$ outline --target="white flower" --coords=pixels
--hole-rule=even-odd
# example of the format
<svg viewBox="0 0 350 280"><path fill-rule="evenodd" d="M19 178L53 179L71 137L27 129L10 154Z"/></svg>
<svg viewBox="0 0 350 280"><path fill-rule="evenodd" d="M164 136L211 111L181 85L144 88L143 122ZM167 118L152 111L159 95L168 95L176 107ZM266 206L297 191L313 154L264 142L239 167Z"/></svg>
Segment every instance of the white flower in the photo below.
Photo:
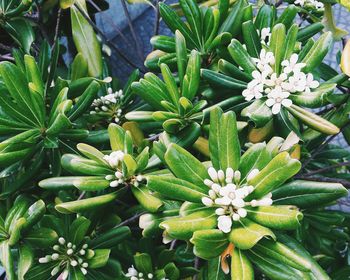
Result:
<svg viewBox="0 0 350 280"><path fill-rule="evenodd" d="M259 58L253 58L253 61L256 62L257 67L260 71L264 71L267 72L271 68L272 70L271 66L274 65L275 61L275 60L274 56L272 52L266 52L265 48L264 50L263 48L260 53Z"/></svg>
<svg viewBox="0 0 350 280"><path fill-rule="evenodd" d="M292 72L297 73L295 72L300 72L302 68L306 66L306 64L304 63L298 63L298 55L294 53L295 54L292 54L289 60L286 60L282 61L281 65L284 66L283 71L284 73L288 74Z"/></svg>
<svg viewBox="0 0 350 280"><path fill-rule="evenodd" d="M292 101L290 99L286 99L289 97L289 93L281 90L282 89L274 89L268 94L268 98L266 102L266 104L267 106L272 107L272 113L274 114L278 114L280 111L282 106L286 107L290 107L292 105Z"/></svg>
<svg viewBox="0 0 350 280"><path fill-rule="evenodd" d="M242 94L245 98L246 101L249 101L255 98L255 99L259 99L263 97L263 92L264 88L262 84L260 84L252 86L253 85L252 83L253 81L249 83L247 89L243 90Z"/></svg>
<svg viewBox="0 0 350 280"><path fill-rule="evenodd" d="M306 82L306 75L302 72L296 72L298 73L294 73L294 75L289 77L288 82L283 84L283 88L287 90L291 93L298 92L302 92L305 90Z"/></svg>
<svg viewBox="0 0 350 280"><path fill-rule="evenodd" d="M123 152L119 150L120 151L113 151L110 155L106 155L102 158L113 168L116 168L119 164L120 163L123 161L125 153Z"/></svg>
<svg viewBox="0 0 350 280"><path fill-rule="evenodd" d="M230 216L225 216L223 215L218 217L218 227L221 231L225 233L229 233L231 231L232 223L232 218L228 217Z"/></svg>
<svg viewBox="0 0 350 280"><path fill-rule="evenodd" d="M281 87L284 81L288 78L286 73L283 73L278 76L277 75L276 73L273 73L270 78L271 79L266 80L266 85L270 87Z"/></svg>
<svg viewBox="0 0 350 280"><path fill-rule="evenodd" d="M304 92L306 93L310 93L312 88L313 89L314 89L318 87L319 86L319 82L313 79L313 75L310 73L306 75L305 86L305 88Z"/></svg>
<svg viewBox="0 0 350 280"><path fill-rule="evenodd" d="M138 271L135 269L133 265L129 268L128 269L128 273L124 275L127 277L137 276L138 275Z"/></svg>

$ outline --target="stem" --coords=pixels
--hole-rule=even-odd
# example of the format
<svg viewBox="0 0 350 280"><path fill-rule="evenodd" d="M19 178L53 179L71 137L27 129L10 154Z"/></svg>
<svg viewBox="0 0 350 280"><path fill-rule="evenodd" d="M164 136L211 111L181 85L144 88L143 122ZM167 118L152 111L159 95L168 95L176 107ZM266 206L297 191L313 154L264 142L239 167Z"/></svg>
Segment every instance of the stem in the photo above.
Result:
<svg viewBox="0 0 350 280"><path fill-rule="evenodd" d="M119 0L121 1L124 13L127 19L129 28L136 45L136 49L138 54L142 61L143 61L143 56L140 45L140 41L139 41L137 36L136 35L132 22L129 12L126 5L125 0Z"/></svg>
<svg viewBox="0 0 350 280"><path fill-rule="evenodd" d="M322 172L330 170L335 168L344 166L348 166L350 165L350 161L346 161L348 162L343 162L339 163L329 166L322 168L309 172L308 173L303 175L303 176L308 177L313 175L316 174L322 173Z"/></svg>
<svg viewBox="0 0 350 280"><path fill-rule="evenodd" d="M321 177L317 176L313 176L307 177L309 176L296 176L293 178L298 179L310 181L324 182L335 183L339 183L346 187L346 188L350 188L350 183L348 180L335 178Z"/></svg>
<svg viewBox="0 0 350 280"><path fill-rule="evenodd" d="M155 21L154 32L153 36L159 35L157 34L159 33L160 19L159 4L159 0L156 0L155 11Z"/></svg>
<svg viewBox="0 0 350 280"><path fill-rule="evenodd" d="M114 228L116 228L127 225L138 219L141 215L145 214L147 212L142 212L137 214L136 214L128 219L119 224Z"/></svg>

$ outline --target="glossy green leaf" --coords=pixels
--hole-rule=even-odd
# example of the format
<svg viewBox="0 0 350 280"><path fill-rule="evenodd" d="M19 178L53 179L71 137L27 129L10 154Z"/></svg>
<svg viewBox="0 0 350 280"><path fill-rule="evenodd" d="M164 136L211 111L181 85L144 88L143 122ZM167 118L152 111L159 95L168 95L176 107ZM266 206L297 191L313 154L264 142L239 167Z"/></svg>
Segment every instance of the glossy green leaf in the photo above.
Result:
<svg viewBox="0 0 350 280"><path fill-rule="evenodd" d="M232 254L231 261L231 280L254 280L254 270L252 265L248 258L245 255L240 249L234 249Z"/></svg>
<svg viewBox="0 0 350 280"><path fill-rule="evenodd" d="M94 251L95 253L94 257L88 261L89 267L89 268L94 269L100 268L103 267L107 264L110 254L111 250L109 249L95 249Z"/></svg>
<svg viewBox="0 0 350 280"><path fill-rule="evenodd" d="M229 243L226 235L221 231L217 229L209 229L205 230L199 230L195 231L190 241L194 246L193 250L195 255L201 258L208 260L216 257L220 255L225 249Z"/></svg>
<svg viewBox="0 0 350 280"><path fill-rule="evenodd" d="M301 208L307 208L318 207L321 205L325 205L347 195L348 191L341 184L337 183L332 183L312 181L295 180L282 186L274 191L273 192L273 199L274 203L282 205L295 205Z"/></svg>
<svg viewBox="0 0 350 280"><path fill-rule="evenodd" d="M78 51L78 52L82 54L88 65L88 71L89 75L95 77L99 77L102 73L102 59L101 48L96 35L92 27L88 21L83 16L75 5L79 5L79 6L87 15L87 12L85 0L78 0L70 9L72 28L72 32L73 40Z"/></svg>

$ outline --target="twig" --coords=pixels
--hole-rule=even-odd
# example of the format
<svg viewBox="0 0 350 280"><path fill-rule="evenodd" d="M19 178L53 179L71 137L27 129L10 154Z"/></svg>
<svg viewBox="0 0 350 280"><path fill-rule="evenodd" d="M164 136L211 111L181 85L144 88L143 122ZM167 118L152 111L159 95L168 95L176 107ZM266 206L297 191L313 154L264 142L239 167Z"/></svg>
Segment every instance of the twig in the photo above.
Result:
<svg viewBox="0 0 350 280"><path fill-rule="evenodd" d="M87 191L83 191L80 195L77 200L80 200L85 196L86 192Z"/></svg>
<svg viewBox="0 0 350 280"><path fill-rule="evenodd" d="M137 214L136 214L128 219L119 224L114 228L116 228L127 225L130 223L131 223L136 220L142 215L146 213L147 212L142 212Z"/></svg>
<svg viewBox="0 0 350 280"><path fill-rule="evenodd" d="M339 163L329 166L312 171L309 172L303 175L303 176L307 177L324 172L325 171L327 171L335 168L344 166L348 166L350 165L350 161L346 161L348 162L343 162Z"/></svg>
<svg viewBox="0 0 350 280"><path fill-rule="evenodd" d="M2 60L15 61L13 57L11 56L9 55L11 54L7 54L5 55L0 55L0 60Z"/></svg>
<svg viewBox="0 0 350 280"><path fill-rule="evenodd" d="M12 49L11 47L4 44L0 43L0 48L6 50L6 51L10 51L11 53Z"/></svg>
<svg viewBox="0 0 350 280"><path fill-rule="evenodd" d="M170 248L168 249L173 250L174 249L176 244L177 240L173 240L171 243Z"/></svg>
<svg viewBox="0 0 350 280"><path fill-rule="evenodd" d="M309 176L295 176L294 179L298 179L310 181L324 182L335 183L340 183L346 187L346 188L350 188L350 181L344 179L334 178L323 177L313 176L307 177Z"/></svg>
<svg viewBox="0 0 350 280"><path fill-rule="evenodd" d="M153 37L154 36L158 35L159 31L160 21L160 17L159 4L159 0L156 0L155 11L155 20L154 33Z"/></svg>
<svg viewBox="0 0 350 280"><path fill-rule="evenodd" d="M89 17L85 12L79 5L75 4L74 3L74 7L76 7L81 14L89 23L93 28L100 36L106 45L109 45L110 49L111 48L118 53L119 56L123 59L131 66L135 68L139 68L140 72L145 73L145 71L139 67L128 58L120 49L110 42L110 41L106 36L96 25Z"/></svg>
<svg viewBox="0 0 350 280"><path fill-rule="evenodd" d="M119 35L121 38L128 46L133 47L126 37L124 35L119 28L114 22L108 14L106 15L104 15L110 24L112 27L113 25L113 29L115 29L117 33L118 34L114 36L109 40L112 41L113 41L115 37ZM88 1L98 12L102 12L102 11L99 6L95 4L92 0L88 0Z"/></svg>
<svg viewBox="0 0 350 280"><path fill-rule="evenodd" d="M331 136L323 143L317 148L315 150L311 155L302 165L302 169L306 167L315 157L317 155L326 147L328 143L330 143L333 139L347 127L350 123L348 123L342 127L339 132L339 133L335 134Z"/></svg>
<svg viewBox="0 0 350 280"><path fill-rule="evenodd" d="M194 268L198 270L200 262L200 259L197 257L195 257L194 266ZM197 280L198 279L198 275L196 275L198 274L194 275L193 280Z"/></svg>
<svg viewBox="0 0 350 280"><path fill-rule="evenodd" d="M139 56L142 61L143 61L143 56L142 51L140 46L140 42L137 37L134 29L130 15L126 5L125 0L119 0L121 1L124 13L127 19L129 28L136 45L136 49Z"/></svg>

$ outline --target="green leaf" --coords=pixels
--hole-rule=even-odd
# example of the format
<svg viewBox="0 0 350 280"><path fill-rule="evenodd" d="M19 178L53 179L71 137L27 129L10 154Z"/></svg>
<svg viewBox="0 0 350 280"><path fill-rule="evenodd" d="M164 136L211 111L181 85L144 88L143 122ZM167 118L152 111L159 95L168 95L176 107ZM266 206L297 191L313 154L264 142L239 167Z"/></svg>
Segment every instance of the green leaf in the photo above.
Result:
<svg viewBox="0 0 350 280"><path fill-rule="evenodd" d="M238 136L237 125L235 116L233 112L230 112L223 114L220 108L217 107L212 110L211 115L211 119L209 135L209 146L211 157L213 164L214 168L224 170L230 167L237 171L240 159L240 146Z"/></svg>
<svg viewBox="0 0 350 280"><path fill-rule="evenodd" d="M74 154L64 154L61 159L61 163L63 168L73 174L91 175L91 174L104 176L113 173L113 169L103 166L95 161L84 158L80 156L78 156Z"/></svg>
<svg viewBox="0 0 350 280"><path fill-rule="evenodd" d="M24 280L24 277L27 272L28 272L29 268L33 265L34 261L34 254L31 248L28 246L24 244L19 247L19 252L18 269L18 279L20 280Z"/></svg>
<svg viewBox="0 0 350 280"><path fill-rule="evenodd" d="M293 115L311 128L312 128L318 131L326 134L331 135L339 133L339 128L330 122L323 118L313 113L293 104L289 107L286 109Z"/></svg>
<svg viewBox="0 0 350 280"><path fill-rule="evenodd" d="M87 76L88 70L88 66L87 62L84 57L82 53L79 52L75 57L72 63L71 68L71 81L74 81Z"/></svg>
<svg viewBox="0 0 350 280"><path fill-rule="evenodd" d="M26 222L24 226L23 225L23 230L28 230L38 222L40 221L46 210L46 208L45 204L43 200L39 200L30 206L26 212L23 217L26 219Z"/></svg>
<svg viewBox="0 0 350 280"><path fill-rule="evenodd" d="M281 230L290 230L298 228L303 217L303 214L296 209L288 206L262 206L258 207L250 207L246 208L248 214L248 218L260 224L269 228Z"/></svg>
<svg viewBox="0 0 350 280"><path fill-rule="evenodd" d="M310 271L311 267L311 263L307 260L285 245L281 243L265 239L260 241L254 248L253 250L261 254L264 254L276 260L294 268L303 271Z"/></svg>
<svg viewBox="0 0 350 280"><path fill-rule="evenodd" d="M160 66L160 67L165 84L167 88L167 92L168 92L171 98L173 104L176 106L178 105L178 100L180 96L179 94L177 85L175 80L170 69L166 64L162 63Z"/></svg>
<svg viewBox="0 0 350 280"><path fill-rule="evenodd" d="M183 80L185 74L187 59L187 53L186 42L184 37L179 30L176 30L175 35L175 46L176 52L177 64L178 74L181 87L182 86Z"/></svg>
<svg viewBox="0 0 350 280"><path fill-rule="evenodd" d="M256 169L260 170L264 168L269 162L271 160L271 156L268 152L266 148L266 143L256 143L258 144L253 144L242 156L240 162L240 166L239 170L241 173L241 177L244 178L248 175L251 170Z"/></svg>
<svg viewBox="0 0 350 280"><path fill-rule="evenodd" d="M84 113L85 113L88 108L90 108L91 105L93 101L96 97L97 93L98 92L100 88L100 84L96 81L92 81L90 84L82 94L69 113L69 119L72 121L76 120L79 117Z"/></svg>
<svg viewBox="0 0 350 280"><path fill-rule="evenodd" d="M245 255L240 249L234 249L232 254L231 261L231 280L254 280L254 271L251 263L247 257Z"/></svg>
<svg viewBox="0 0 350 280"><path fill-rule="evenodd" d="M246 250L251 248L264 237L269 237L275 240L276 238L274 234L271 230L252 221L246 218L232 225L232 229L228 237L229 241L233 243L238 249Z"/></svg>
<svg viewBox="0 0 350 280"><path fill-rule="evenodd" d="M103 206L113 201L118 197L119 193L120 192L115 192L108 194L99 196L91 198L83 199L75 201L61 203L56 205L55 208L58 212L65 214L80 213L84 211L97 208L101 206Z"/></svg>
<svg viewBox="0 0 350 280"><path fill-rule="evenodd" d="M94 249L99 248L111 248L116 246L122 242L124 240L129 237L131 233L130 229L126 226L120 226L118 225L114 228L110 229L107 231L91 240L89 243L90 248Z"/></svg>
<svg viewBox="0 0 350 280"><path fill-rule="evenodd" d="M86 236L91 223L90 220L89 220L82 216L80 216L72 222L69 228L69 233L68 237L69 241L78 246L79 245L80 245L84 238Z"/></svg>
<svg viewBox="0 0 350 280"><path fill-rule="evenodd" d="M330 32L326 32L319 37L319 38L313 45L306 55L301 61L301 62L306 64L306 65L303 69L304 72L310 72L315 68L320 65L324 58L328 52L332 44L332 33Z"/></svg>
<svg viewBox="0 0 350 280"><path fill-rule="evenodd" d="M152 273L153 273L153 269L152 260L150 255L146 253L136 253L136 254L134 257L135 266L137 270L145 274Z"/></svg>
<svg viewBox="0 0 350 280"><path fill-rule="evenodd" d="M82 54L88 65L88 72L90 76L97 77L101 76L102 72L102 58L101 49L96 35L92 27L88 21L83 16L75 5L77 5L87 14L87 12L85 0L78 0L70 9L72 28L72 32L73 40L78 51L78 52Z"/></svg>
<svg viewBox="0 0 350 280"><path fill-rule="evenodd" d="M14 267L15 264L13 258L11 251L11 249L7 241L5 241L0 243L0 247L1 255L0 253L1 263L4 268L6 272L6 278L9 280L13 280L17 279L15 274Z"/></svg>
<svg viewBox="0 0 350 280"><path fill-rule="evenodd" d="M232 40L229 46L228 45L228 50L230 54L233 59L238 65L242 67L245 72L250 75L255 69L256 71L256 67L254 62L248 53L237 39L232 39Z"/></svg>
<svg viewBox="0 0 350 280"><path fill-rule="evenodd" d="M202 197L207 196L207 193L200 187L196 185L185 180L169 176L164 176L148 175L147 178L147 187L154 191L158 192L167 197L177 200L188 201L197 203L201 202Z"/></svg>
<svg viewBox="0 0 350 280"><path fill-rule="evenodd" d="M279 74L280 72L281 62L284 56L285 49L284 44L285 46L286 36L286 29L284 25L280 23L277 23L273 28L271 32L271 37L269 47L272 52L273 52L275 59L275 72Z"/></svg>
<svg viewBox="0 0 350 280"><path fill-rule="evenodd" d="M147 187L142 185L138 185L140 186L132 186L131 189L132 192L135 197L140 204L142 206L148 211L152 213L157 211L163 206L163 202L160 199L153 195Z"/></svg>
<svg viewBox="0 0 350 280"><path fill-rule="evenodd" d="M201 69L201 75L204 79L208 81L208 83L215 87L217 87L234 90L245 89L246 89L247 85L245 82L217 72L212 70L206 69ZM240 72L243 73L245 72ZM242 77L237 77L240 78Z"/></svg>
<svg viewBox="0 0 350 280"><path fill-rule="evenodd" d="M243 16L242 9L247 5L245 0L240 0L236 2L235 2L226 18L219 29L219 33L228 32L233 36L231 37L236 37L240 31L241 27L241 23Z"/></svg>
<svg viewBox="0 0 350 280"><path fill-rule="evenodd" d="M57 233L53 230L48 228L41 227L39 228L33 229L27 233L25 237L24 236L24 241L29 243L31 246L42 247L48 247L53 245L57 242L58 238L58 237Z"/></svg>
<svg viewBox="0 0 350 280"><path fill-rule="evenodd" d="M171 170L177 177L192 183L201 188L204 192L208 192L208 187L204 184L204 180L208 178L208 174L207 170L201 162L184 149L179 146L175 144L170 144L165 155L165 161Z"/></svg>
<svg viewBox="0 0 350 280"><path fill-rule="evenodd" d="M254 192L248 197L260 198L267 194L271 191L281 186L285 182L297 173L298 173L301 167L301 163L297 160L291 158L287 152L282 152L276 156L255 176L250 180L248 180L248 184L253 185L255 188Z"/></svg>
<svg viewBox="0 0 350 280"><path fill-rule="evenodd" d="M89 268L94 269L100 268L105 266L107 264L110 254L111 250L109 249L95 249L94 252L95 254L93 258L88 261L89 267Z"/></svg>
<svg viewBox="0 0 350 280"><path fill-rule="evenodd" d="M214 209L204 209L206 210L201 210L193 213L184 217L171 218L164 221L160 224L160 228L164 229L165 231L171 238L183 240L188 240L192 237L193 233L199 230L212 229L217 226L217 218Z"/></svg>
<svg viewBox="0 0 350 280"><path fill-rule="evenodd" d="M260 100L256 100L248 106L244 108L241 112L241 116L248 118L253 122L256 128L260 128L266 125L273 117L273 115L271 109L266 105L264 100L258 99Z"/></svg>
<svg viewBox="0 0 350 280"><path fill-rule="evenodd" d="M17 17L15 18L10 20L6 20L4 25L2 25L2 26L10 35L15 41L25 52L29 54L31 46L35 39L35 36L34 31L31 25L25 18L21 17Z"/></svg>
<svg viewBox="0 0 350 280"><path fill-rule="evenodd" d="M209 229L205 230L199 230L195 231L190 241L194 246L193 251L195 255L201 258L208 260L216 257L220 255L224 251L228 244L227 236L221 230L215 229Z"/></svg>
<svg viewBox="0 0 350 280"><path fill-rule="evenodd" d="M284 185L273 192L273 200L275 204L284 205L295 205L301 208L309 208L318 207L332 202L348 194L348 191L341 184L337 183L332 183L312 181L295 180L291 182Z"/></svg>
<svg viewBox="0 0 350 280"><path fill-rule="evenodd" d="M250 55L251 56L257 58L260 56L261 46L260 38L257 32L257 30L252 21L250 20L251 21L247 21L242 24L242 32L244 41L247 47L247 50Z"/></svg>

